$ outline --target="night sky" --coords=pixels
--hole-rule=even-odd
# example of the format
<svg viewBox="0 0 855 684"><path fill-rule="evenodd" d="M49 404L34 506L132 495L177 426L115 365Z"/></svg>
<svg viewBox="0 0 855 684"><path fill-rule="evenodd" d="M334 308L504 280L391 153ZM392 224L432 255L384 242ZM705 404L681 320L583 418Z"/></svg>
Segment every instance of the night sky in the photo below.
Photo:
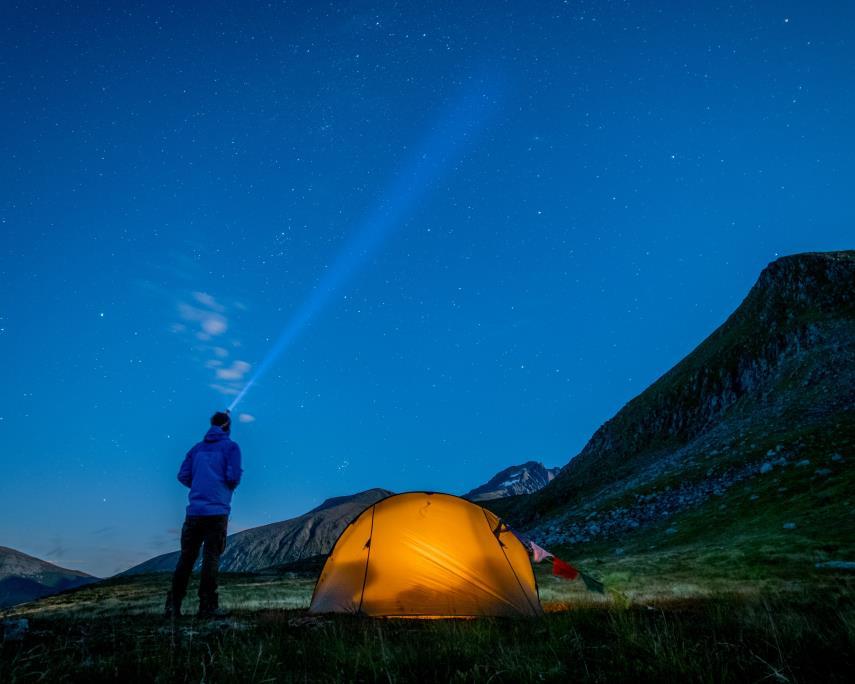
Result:
<svg viewBox="0 0 855 684"><path fill-rule="evenodd" d="M855 164L855 4L636 2L202 3L3 3L0 7L0 439L0 543L66 566L104 576L176 547L187 492L174 478L184 454L204 434L210 413L229 405L290 323L289 344L237 406L233 435L243 449L245 477L234 499L231 531L296 516L327 498L377 486L463 493L509 465L532 459L563 466L599 425L702 341L738 305L764 266L779 255L853 247Z"/></svg>

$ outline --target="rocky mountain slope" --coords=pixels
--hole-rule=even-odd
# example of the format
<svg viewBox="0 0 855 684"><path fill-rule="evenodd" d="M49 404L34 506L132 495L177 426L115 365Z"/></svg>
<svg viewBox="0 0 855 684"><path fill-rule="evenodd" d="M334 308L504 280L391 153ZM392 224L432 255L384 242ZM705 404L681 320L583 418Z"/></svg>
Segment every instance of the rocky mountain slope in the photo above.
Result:
<svg viewBox="0 0 855 684"><path fill-rule="evenodd" d="M60 567L10 548L0 546L0 608L32 600L97 581L97 578L81 572Z"/></svg>
<svg viewBox="0 0 855 684"><path fill-rule="evenodd" d="M252 572L301 560L328 553L342 531L361 511L374 502L391 494L388 490L374 488L354 495L331 498L307 513L295 518L242 531L229 536L225 551L221 557L220 569L227 572ZM177 551L153 558L122 573L123 575L174 570L178 556Z"/></svg>
<svg viewBox="0 0 855 684"><path fill-rule="evenodd" d="M523 464L509 467L501 471L484 484L466 493L463 497L473 501L483 501L523 494L531 494L543 488L558 474L560 468L546 468L542 463L530 461Z"/></svg>
<svg viewBox="0 0 855 684"><path fill-rule="evenodd" d="M489 504L493 508L546 543L577 543L624 535L722 496L737 483L776 482L784 472L802 473L814 489L802 501L807 511L832 496L823 483L853 477L849 466L855 441L855 251L801 254L778 259L765 269L738 309L689 355L606 422L551 483L537 493ZM853 518L844 513L842 519L851 527ZM834 503L849 507L848 499Z"/></svg>

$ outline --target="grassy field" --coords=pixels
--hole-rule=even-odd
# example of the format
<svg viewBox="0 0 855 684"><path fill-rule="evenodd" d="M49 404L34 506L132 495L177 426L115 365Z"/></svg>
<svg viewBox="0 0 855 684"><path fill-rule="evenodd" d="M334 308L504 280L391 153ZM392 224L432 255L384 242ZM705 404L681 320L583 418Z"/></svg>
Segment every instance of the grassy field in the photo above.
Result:
<svg viewBox="0 0 855 684"><path fill-rule="evenodd" d="M259 682L320 681L536 682L551 681L769 681L776 682L849 681L855 665L855 575L814 571L810 576L729 582L698 571L687 581L687 561L675 548L673 554L584 559L609 581L606 596L586 592L581 582L565 582L549 576L547 567L538 568L541 598L547 612L543 618L415 621L306 616L313 583L312 577L223 575L222 602L232 613L224 621L201 621L188 616L173 624L159 617L168 577L155 575L110 581L6 611L30 620L31 631L22 642L3 643L0 682L117 681ZM658 574L642 579L655 565Z"/></svg>

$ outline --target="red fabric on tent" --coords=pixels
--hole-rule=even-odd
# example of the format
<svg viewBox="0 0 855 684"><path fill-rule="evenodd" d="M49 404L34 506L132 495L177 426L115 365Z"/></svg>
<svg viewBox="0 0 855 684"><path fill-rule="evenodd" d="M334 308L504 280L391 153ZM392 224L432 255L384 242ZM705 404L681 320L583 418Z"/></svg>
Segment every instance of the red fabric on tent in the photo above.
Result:
<svg viewBox="0 0 855 684"><path fill-rule="evenodd" d="M569 564L556 557L553 556L553 575L570 580L576 580L580 575L579 571Z"/></svg>

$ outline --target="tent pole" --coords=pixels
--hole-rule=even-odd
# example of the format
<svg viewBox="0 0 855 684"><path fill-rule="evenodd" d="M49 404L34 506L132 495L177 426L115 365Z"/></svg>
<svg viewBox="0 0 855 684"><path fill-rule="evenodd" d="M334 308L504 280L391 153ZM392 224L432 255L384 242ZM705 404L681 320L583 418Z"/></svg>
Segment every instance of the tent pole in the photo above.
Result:
<svg viewBox="0 0 855 684"><path fill-rule="evenodd" d="M371 523L368 542L367 541L368 549L368 553L366 559L365 571L364 575L363 582L357 614L361 614L364 597L364 593L366 585L373 537L373 533L374 517L376 509L376 502L372 507Z"/></svg>

